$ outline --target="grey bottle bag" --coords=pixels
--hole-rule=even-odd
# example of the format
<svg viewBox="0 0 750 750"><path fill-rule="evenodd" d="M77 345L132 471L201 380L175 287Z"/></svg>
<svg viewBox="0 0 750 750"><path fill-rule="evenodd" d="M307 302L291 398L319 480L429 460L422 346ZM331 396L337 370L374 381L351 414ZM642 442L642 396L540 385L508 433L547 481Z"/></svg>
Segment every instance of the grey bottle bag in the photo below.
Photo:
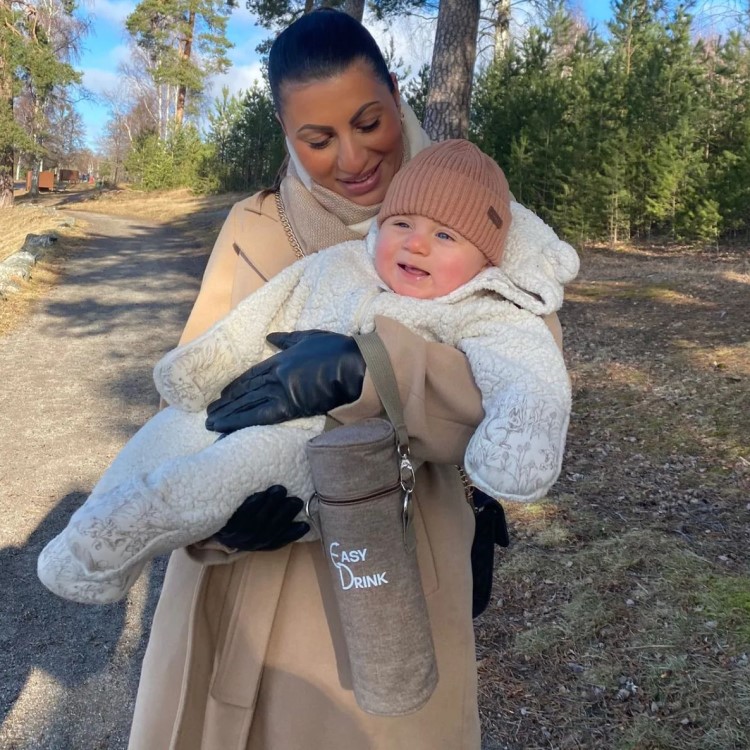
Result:
<svg viewBox="0 0 750 750"><path fill-rule="evenodd" d="M316 493L308 507L308 513L319 524L323 546L328 562L349 657L355 700L368 713L389 716L405 715L421 708L433 694L438 678L431 628L417 562L413 510L414 467L409 456L408 441L395 379L386 351L377 335L356 337L389 419L369 419L350 425L334 427L309 441L306 449Z"/></svg>

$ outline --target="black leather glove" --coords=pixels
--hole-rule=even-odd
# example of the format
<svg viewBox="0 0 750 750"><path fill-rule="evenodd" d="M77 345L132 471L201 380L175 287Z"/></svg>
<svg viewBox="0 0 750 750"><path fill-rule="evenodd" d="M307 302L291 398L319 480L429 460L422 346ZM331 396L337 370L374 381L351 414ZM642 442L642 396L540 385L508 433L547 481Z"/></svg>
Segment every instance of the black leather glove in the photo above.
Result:
<svg viewBox="0 0 750 750"><path fill-rule="evenodd" d="M301 499L287 494L286 487L275 485L262 492L254 493L244 500L223 528L216 533L214 538L225 546L245 551L268 551L278 549L301 538L310 528L307 523L292 521L305 504Z"/></svg>
<svg viewBox="0 0 750 750"><path fill-rule="evenodd" d="M364 360L353 337L325 331L312 330L288 333L270 333L266 339L281 351L250 369L227 386L219 399L208 406L207 429L227 433L249 426L275 424L297 418L324 414L341 405L353 402L360 396L366 368Z"/></svg>

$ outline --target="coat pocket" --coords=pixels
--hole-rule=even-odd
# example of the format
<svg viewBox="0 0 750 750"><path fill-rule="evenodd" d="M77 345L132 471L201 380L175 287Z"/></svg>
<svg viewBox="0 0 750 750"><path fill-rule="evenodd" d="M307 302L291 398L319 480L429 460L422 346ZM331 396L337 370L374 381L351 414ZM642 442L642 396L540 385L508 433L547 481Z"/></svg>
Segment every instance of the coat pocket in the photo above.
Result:
<svg viewBox="0 0 750 750"><path fill-rule="evenodd" d="M437 591L439 587L437 572L428 531L421 509L420 497L415 492L414 499L414 520L417 543L416 548L417 559L424 595L428 596Z"/></svg>
<svg viewBox="0 0 750 750"><path fill-rule="evenodd" d="M250 554L240 563L242 567L241 576L237 588L231 587L227 594L235 600L227 603L229 618L223 640L219 647L217 657L218 661L211 683L210 690L212 697L221 702L244 708L250 708L254 705L259 687L271 632L292 546L292 544L273 552L261 552Z"/></svg>

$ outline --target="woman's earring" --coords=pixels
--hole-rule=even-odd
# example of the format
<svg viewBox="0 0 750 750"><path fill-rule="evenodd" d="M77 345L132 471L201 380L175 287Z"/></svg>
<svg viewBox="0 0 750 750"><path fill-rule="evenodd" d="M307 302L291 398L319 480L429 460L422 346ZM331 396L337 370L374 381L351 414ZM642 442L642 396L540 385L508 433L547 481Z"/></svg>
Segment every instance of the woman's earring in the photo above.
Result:
<svg viewBox="0 0 750 750"><path fill-rule="evenodd" d="M400 120L403 122L405 118L404 111L400 108L399 107L400 116Z"/></svg>

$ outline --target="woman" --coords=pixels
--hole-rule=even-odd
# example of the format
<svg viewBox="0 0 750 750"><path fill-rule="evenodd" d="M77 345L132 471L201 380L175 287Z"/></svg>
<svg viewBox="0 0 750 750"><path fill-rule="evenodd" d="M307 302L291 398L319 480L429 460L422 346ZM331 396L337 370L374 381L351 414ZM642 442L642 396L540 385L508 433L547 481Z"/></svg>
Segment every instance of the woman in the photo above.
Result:
<svg viewBox="0 0 750 750"><path fill-rule="evenodd" d="M397 374L414 453L428 461L418 472L416 521L419 563L435 641L440 683L424 709L397 719L362 713L354 700L326 562L320 544L287 544L305 532L276 513L260 538L244 539L241 524L219 538L237 547L264 551L237 554L215 540L172 554L145 658L130 740L130 750L307 750L429 748L472 750L480 747L471 599L470 549L475 525L455 466L482 414L481 401L464 356L452 348L426 342L392 320L380 319L377 327ZM277 193L253 196L233 207L210 258L199 295L181 341L195 338L258 286L303 255L366 232L397 169L429 142L402 101L375 42L359 23L336 11L315 11L296 22L275 41L269 60L269 76L278 116L292 158ZM324 411L336 406L332 416L345 423L380 414L380 402L358 358L339 337L305 337L288 351L284 394L304 382L303 396ZM254 529L269 506L261 496L247 505ZM334 370L346 382L341 394L328 387ZM270 494L275 504L282 500L276 488Z"/></svg>

